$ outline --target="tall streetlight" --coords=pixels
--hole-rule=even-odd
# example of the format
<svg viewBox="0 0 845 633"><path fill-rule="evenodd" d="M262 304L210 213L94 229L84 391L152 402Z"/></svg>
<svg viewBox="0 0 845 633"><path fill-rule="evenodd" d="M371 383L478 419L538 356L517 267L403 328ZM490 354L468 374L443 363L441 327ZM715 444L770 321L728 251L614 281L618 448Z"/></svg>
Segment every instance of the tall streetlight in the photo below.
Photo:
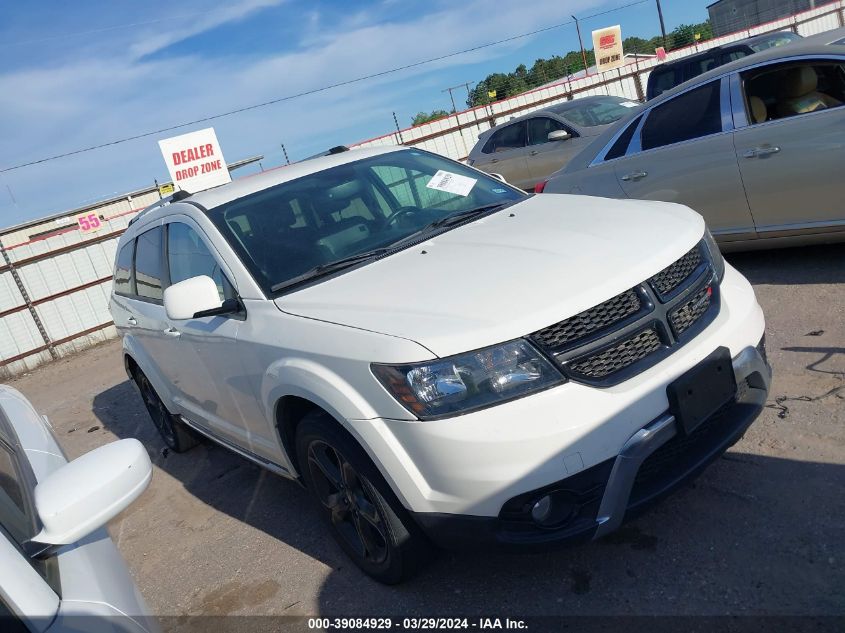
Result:
<svg viewBox="0 0 845 633"><path fill-rule="evenodd" d="M661 4L660 0L656 0L657 9L658 13L661 30L662 38L664 49L668 48L667 47L666 37L666 33L664 21Z"/></svg>
<svg viewBox="0 0 845 633"><path fill-rule="evenodd" d="M572 17L575 22L579 41L584 67L585 77L588 73L587 68L588 68L587 59L581 35L579 21L573 14Z"/></svg>

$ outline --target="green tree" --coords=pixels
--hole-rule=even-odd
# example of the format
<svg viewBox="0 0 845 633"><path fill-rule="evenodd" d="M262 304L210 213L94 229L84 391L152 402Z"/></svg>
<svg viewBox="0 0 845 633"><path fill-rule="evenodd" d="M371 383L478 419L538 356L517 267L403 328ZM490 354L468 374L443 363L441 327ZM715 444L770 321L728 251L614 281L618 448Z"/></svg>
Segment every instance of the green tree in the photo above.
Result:
<svg viewBox="0 0 845 633"><path fill-rule="evenodd" d="M564 56L555 55L548 59L538 58L529 70L525 64L521 64L509 73L492 73L476 84L475 88L471 90L466 103L470 107L485 105L492 101L507 98L582 71L585 67L580 50L567 52ZM680 25L666 37L665 47L669 50L695 43L695 33L700 34L700 42L714 37L709 20L698 24ZM628 53L654 54L655 49L664 45L662 36L656 35L648 39L631 35L623 41L623 50ZM595 66L595 58L593 50L586 50L587 66ZM490 91L496 91L495 99L489 97Z"/></svg>
<svg viewBox="0 0 845 633"><path fill-rule="evenodd" d="M440 109L438 110L434 110L428 113L424 112L419 112L413 119L412 126L416 126L435 120L449 116L450 113L444 110Z"/></svg>

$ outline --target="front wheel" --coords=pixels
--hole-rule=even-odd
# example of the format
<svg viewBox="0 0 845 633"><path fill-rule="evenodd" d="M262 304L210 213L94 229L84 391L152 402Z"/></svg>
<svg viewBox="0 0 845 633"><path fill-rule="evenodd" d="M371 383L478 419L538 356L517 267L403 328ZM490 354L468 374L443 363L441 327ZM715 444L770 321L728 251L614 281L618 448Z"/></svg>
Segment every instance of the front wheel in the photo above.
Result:
<svg viewBox="0 0 845 633"><path fill-rule="evenodd" d="M384 584L396 584L412 576L425 560L431 547L361 447L326 412L316 411L307 415L297 427L296 444L298 462L304 482L320 504L320 510L329 523L334 537L347 554L365 573Z"/></svg>

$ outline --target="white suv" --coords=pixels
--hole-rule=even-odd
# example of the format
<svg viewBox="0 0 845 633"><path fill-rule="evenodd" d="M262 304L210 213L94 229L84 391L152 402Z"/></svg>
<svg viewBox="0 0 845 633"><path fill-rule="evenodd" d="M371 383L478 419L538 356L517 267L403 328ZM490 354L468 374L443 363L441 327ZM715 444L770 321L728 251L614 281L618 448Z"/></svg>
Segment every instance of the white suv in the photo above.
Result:
<svg viewBox="0 0 845 633"><path fill-rule="evenodd" d="M723 260L699 215L679 205L558 195L529 196L473 168L417 149L383 148L337 152L192 195L181 193L140 213L119 242L111 310L123 338L124 361L166 443L177 452L189 448L199 433L283 476L299 479L315 496L339 543L362 569L382 582L399 582L423 560L428 546L460 547L482 544L521 547L600 537L655 499L692 477L739 439L766 402L770 375L763 348L764 318L750 284Z"/></svg>

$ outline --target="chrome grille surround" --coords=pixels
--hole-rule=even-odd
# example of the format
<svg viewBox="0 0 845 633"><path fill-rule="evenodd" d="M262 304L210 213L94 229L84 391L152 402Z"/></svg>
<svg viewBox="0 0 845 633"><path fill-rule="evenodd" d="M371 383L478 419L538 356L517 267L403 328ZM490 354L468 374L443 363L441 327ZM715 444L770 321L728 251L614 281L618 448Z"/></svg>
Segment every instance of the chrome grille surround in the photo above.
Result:
<svg viewBox="0 0 845 633"><path fill-rule="evenodd" d="M611 386L626 380L652 366L673 352L708 325L718 314L720 304L719 285L703 241L662 271L637 286L574 316L532 333L528 338L556 362L558 366L570 380L601 387Z"/></svg>

